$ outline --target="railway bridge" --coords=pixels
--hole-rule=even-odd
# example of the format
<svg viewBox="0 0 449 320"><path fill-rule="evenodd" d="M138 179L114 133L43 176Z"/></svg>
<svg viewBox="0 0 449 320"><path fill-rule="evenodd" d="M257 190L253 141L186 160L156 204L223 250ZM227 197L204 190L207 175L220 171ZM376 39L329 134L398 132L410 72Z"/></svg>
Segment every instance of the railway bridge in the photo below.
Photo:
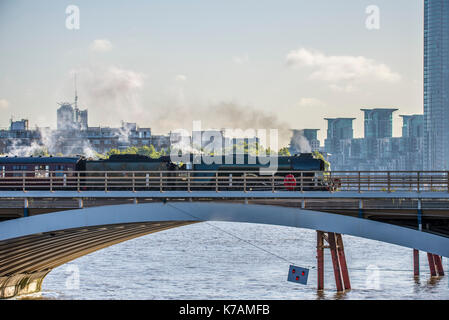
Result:
<svg viewBox="0 0 449 320"><path fill-rule="evenodd" d="M427 253L431 276L443 276L442 257L449 257L449 172L308 172L291 172L289 177L276 175L262 176L249 171L215 172L199 175L188 171L175 173L169 172L59 172L36 177L24 172L0 175L0 297L5 298L40 291L43 279L53 268L84 255L117 243L155 232L204 221L225 221L279 225L317 230L317 254L318 290L324 289L324 249L330 248L337 291L344 291L351 288L344 252L342 235L346 234L390 243L414 249L414 275L419 276L419 250Z"/></svg>

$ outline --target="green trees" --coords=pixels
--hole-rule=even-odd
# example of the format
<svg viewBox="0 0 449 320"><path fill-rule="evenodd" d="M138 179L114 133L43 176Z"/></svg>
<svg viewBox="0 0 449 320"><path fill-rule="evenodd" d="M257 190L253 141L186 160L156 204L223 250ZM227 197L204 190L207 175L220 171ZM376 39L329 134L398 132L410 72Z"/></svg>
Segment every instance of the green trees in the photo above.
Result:
<svg viewBox="0 0 449 320"><path fill-rule="evenodd" d="M323 155L319 152L318 151L314 151L313 154L315 158L323 160L325 165L325 171L330 171L330 163L327 161L326 160Z"/></svg>
<svg viewBox="0 0 449 320"><path fill-rule="evenodd" d="M50 155L47 148L45 147L40 147L34 150L33 149L32 156L35 157L41 156L44 157L49 157Z"/></svg>
<svg viewBox="0 0 449 320"><path fill-rule="evenodd" d="M167 154L165 150L163 148L162 150L158 152L153 145L149 145L151 146L133 147L128 147L128 148L121 151L117 149L112 149L108 151L105 155L106 158L112 155L123 154L137 154L147 156L153 158L158 158L162 156ZM101 155L98 156L101 157Z"/></svg>
<svg viewBox="0 0 449 320"><path fill-rule="evenodd" d="M271 155L286 156L291 156L288 147L283 147L277 152L269 148L265 149L258 143L251 143L241 142L236 144L229 148L229 150L224 150L224 154L237 153L245 153L256 155L260 154L264 151L267 156ZM135 154L144 155L153 158L158 158L162 156L170 155L170 149L157 151L153 145L148 146L136 147L129 147L123 150L113 149L110 150L106 153L104 155L100 154L97 155L98 158L107 158L112 155L119 154ZM321 158L324 159L320 153Z"/></svg>
<svg viewBox="0 0 449 320"><path fill-rule="evenodd" d="M289 149L286 147L284 147L280 149L278 154L280 155L278 156L291 156Z"/></svg>

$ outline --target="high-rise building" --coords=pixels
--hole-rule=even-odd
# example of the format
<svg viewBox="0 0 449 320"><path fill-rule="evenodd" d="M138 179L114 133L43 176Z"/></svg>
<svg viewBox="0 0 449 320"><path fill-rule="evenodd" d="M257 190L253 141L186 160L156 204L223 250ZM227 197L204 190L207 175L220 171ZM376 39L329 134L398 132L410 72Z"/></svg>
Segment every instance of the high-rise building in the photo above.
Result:
<svg viewBox="0 0 449 320"><path fill-rule="evenodd" d="M425 170L449 170L449 1L445 0L425 0L424 3L424 157L423 161Z"/></svg>
<svg viewBox="0 0 449 320"><path fill-rule="evenodd" d="M374 109L361 109L364 113L364 146L362 150L362 156L365 158L381 158L385 156L386 146L391 140L393 132L393 127L392 114L399 109L385 108L376 108Z"/></svg>
<svg viewBox="0 0 449 320"><path fill-rule="evenodd" d="M11 118L10 125L10 130L13 131L24 131L29 130L29 121L26 119L19 120L17 121L13 121Z"/></svg>
<svg viewBox="0 0 449 320"><path fill-rule="evenodd" d="M310 145L312 151L319 151L320 147L320 142L318 138L318 133L319 129L304 129L303 132L304 136L308 141Z"/></svg>
<svg viewBox="0 0 449 320"><path fill-rule="evenodd" d="M403 119L402 133L401 144L402 142L401 149L402 157L404 161L402 169L407 170L422 170L423 168L422 161L423 163L423 156L424 124L424 115L400 115Z"/></svg>
<svg viewBox="0 0 449 320"><path fill-rule="evenodd" d="M289 151L292 154L305 153L309 153L315 151L320 151L320 141L318 140L317 133L320 129L304 129L300 130L294 129L290 131L292 131L292 136L290 140L290 144Z"/></svg>
<svg viewBox="0 0 449 320"><path fill-rule="evenodd" d="M328 121L327 138L330 139L352 139L353 137L353 122L356 118L325 118L326 121Z"/></svg>
<svg viewBox="0 0 449 320"><path fill-rule="evenodd" d="M392 119L392 113L399 109L383 108L377 108L375 109L361 109L364 113L364 138L391 138L393 130Z"/></svg>
<svg viewBox="0 0 449 320"><path fill-rule="evenodd" d="M424 116L419 114L415 115L400 115L403 119L402 136L404 138L418 138L423 137L424 129Z"/></svg>
<svg viewBox="0 0 449 320"><path fill-rule="evenodd" d="M77 108L75 108L75 117L77 125L80 130L87 130L88 126L88 110L80 110Z"/></svg>
<svg viewBox="0 0 449 320"><path fill-rule="evenodd" d="M336 153L340 152L340 140L351 139L353 138L353 122L356 118L325 118L328 122L327 137L325 141L325 151L329 153Z"/></svg>
<svg viewBox="0 0 449 320"><path fill-rule="evenodd" d="M60 130L66 130L75 129L75 115L74 110L71 104L69 103L60 103L60 108L58 108L57 113L57 129Z"/></svg>

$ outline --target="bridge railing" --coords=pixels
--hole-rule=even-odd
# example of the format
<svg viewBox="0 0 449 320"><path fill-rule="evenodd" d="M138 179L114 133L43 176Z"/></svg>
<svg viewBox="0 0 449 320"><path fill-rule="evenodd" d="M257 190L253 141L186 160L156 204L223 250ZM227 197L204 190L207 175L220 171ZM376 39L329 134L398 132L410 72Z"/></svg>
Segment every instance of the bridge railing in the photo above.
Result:
<svg viewBox="0 0 449 320"><path fill-rule="evenodd" d="M336 185L336 189L342 191L356 191L360 192L373 191L396 192L402 191L411 192L449 192L449 172L443 171L356 171L352 172L344 171L334 171L329 173L331 181Z"/></svg>
<svg viewBox="0 0 449 320"><path fill-rule="evenodd" d="M379 192L449 192L449 172L433 171L336 171L328 172L306 171L287 171L277 172L262 176L259 171L107 171L13 171L11 172L2 172L0 176L0 191L14 190L27 191L41 190L48 191L148 191L186 191L190 192L201 191L241 191L245 192L266 191L276 192L280 191L303 192L309 191L356 192L374 191Z"/></svg>

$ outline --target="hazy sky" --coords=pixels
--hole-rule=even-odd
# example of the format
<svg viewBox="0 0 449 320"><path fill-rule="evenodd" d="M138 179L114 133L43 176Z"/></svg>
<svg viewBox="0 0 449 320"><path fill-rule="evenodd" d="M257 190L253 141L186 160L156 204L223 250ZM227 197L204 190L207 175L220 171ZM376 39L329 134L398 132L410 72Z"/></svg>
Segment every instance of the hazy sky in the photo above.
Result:
<svg viewBox="0 0 449 320"><path fill-rule="evenodd" d="M0 126L8 127L10 117L30 119L31 125L56 127L57 102L74 100L73 75L77 73L79 102L82 108L89 108L89 125L119 126L121 119L162 132L169 126L191 128L191 120L204 120L215 126L227 126L223 109L216 108L224 103L233 106L232 110L242 110L238 123L252 123L255 110L273 121L273 126L286 126L292 128L320 128L320 138L325 138L326 123L323 117L355 117L355 136L363 135L363 118L360 108L395 107L401 110L395 114L394 135L399 137L401 128L400 114L422 113L423 0L270 0L211 0L109 1L0 0ZM80 10L80 30L71 30L66 27L66 7L75 4ZM366 26L368 5L376 5L380 10L380 29L369 30ZM262 122L254 121L255 129Z"/></svg>

